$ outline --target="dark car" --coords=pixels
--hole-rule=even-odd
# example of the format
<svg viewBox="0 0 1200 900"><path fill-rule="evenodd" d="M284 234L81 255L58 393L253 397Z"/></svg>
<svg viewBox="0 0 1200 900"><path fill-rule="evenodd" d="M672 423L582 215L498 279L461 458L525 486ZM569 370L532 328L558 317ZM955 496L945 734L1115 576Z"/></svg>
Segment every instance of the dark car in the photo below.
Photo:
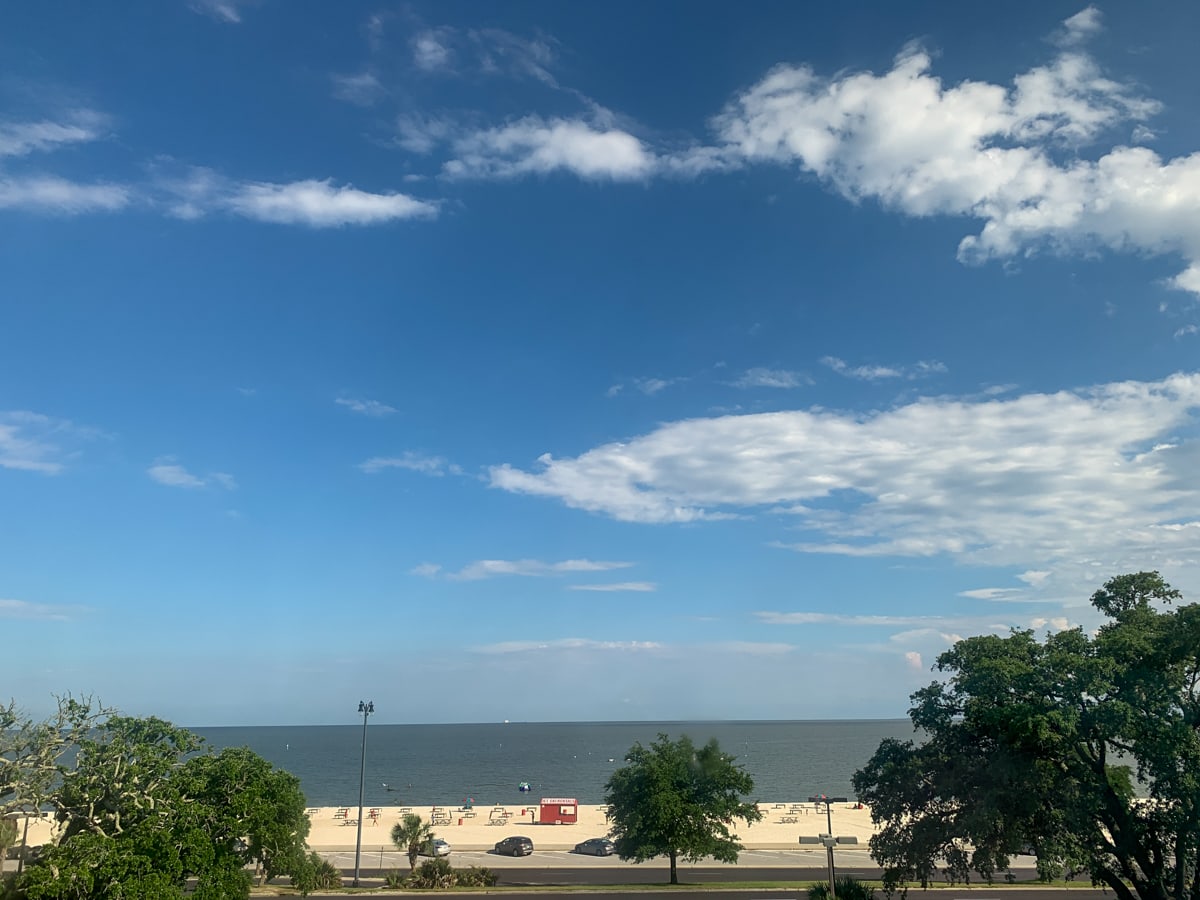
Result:
<svg viewBox="0 0 1200 900"><path fill-rule="evenodd" d="M496 854L515 856L513 857L530 855L533 851L533 843L530 838L523 836L510 836L495 844L495 850Z"/></svg>
<svg viewBox="0 0 1200 900"><path fill-rule="evenodd" d="M615 850L615 846L613 842L605 838L591 838L574 846L575 853L599 856L605 856L612 855Z"/></svg>

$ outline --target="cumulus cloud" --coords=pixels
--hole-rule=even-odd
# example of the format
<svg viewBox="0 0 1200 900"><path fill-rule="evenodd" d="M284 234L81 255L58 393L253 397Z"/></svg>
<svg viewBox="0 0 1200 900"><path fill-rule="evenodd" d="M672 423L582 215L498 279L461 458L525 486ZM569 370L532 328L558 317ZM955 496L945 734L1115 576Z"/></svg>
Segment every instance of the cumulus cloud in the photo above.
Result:
<svg viewBox="0 0 1200 900"><path fill-rule="evenodd" d="M1026 567L1026 582L1034 584L1035 572L1070 565L1089 571L1153 568L1167 559L1178 565L1200 565L1195 536L1200 497L1200 474L1192 463L1200 449L1194 426L1200 407L1200 374L1178 374L1156 382L1121 382L1073 391L985 399L922 398L886 411L857 413L820 409L700 418L667 423L642 436L596 447L576 457L541 456L532 472L506 464L489 469L490 484L498 489L557 499L567 505L625 521L653 523L691 522L759 511L784 512L806 538L778 544L798 551L853 556L923 557L944 554L969 563Z"/></svg>
<svg viewBox="0 0 1200 900"><path fill-rule="evenodd" d="M529 116L513 123L464 135L453 142L454 157L443 165L445 176L458 179L481 178L509 178L527 175L547 175L558 172L567 172L588 180L605 181L630 181L643 179L652 174L655 166L655 155L638 138L623 130L594 125L581 120L554 119Z"/></svg>
<svg viewBox="0 0 1200 900"><path fill-rule="evenodd" d="M398 411L393 407L382 402L370 399L341 397L334 400L337 404L345 407L358 414L378 418L394 414Z"/></svg>
<svg viewBox="0 0 1200 900"><path fill-rule="evenodd" d="M234 477L224 472L212 472L202 476L194 474L170 457L162 457L147 469L147 475L156 482L165 486L189 489L198 489L217 486L230 491L237 487Z"/></svg>
<svg viewBox="0 0 1200 900"><path fill-rule="evenodd" d="M906 662L910 668L917 671L922 670L924 666L920 652L913 651L909 651L904 654Z"/></svg>
<svg viewBox="0 0 1200 900"><path fill-rule="evenodd" d="M1119 126L1137 125L1157 113L1161 104L1106 76L1081 45L1100 28L1100 14L1091 7L1065 21L1058 38L1059 52L1050 62L1017 75L1010 86L969 80L948 87L932 73L932 55L917 44L904 47L887 73L849 72L827 78L807 66L780 65L732 101L713 122L727 153L747 163L766 162L799 167L855 203L870 198L906 215L966 215L984 222L979 233L962 238L958 258L975 263L1043 250L1083 253L1103 246L1117 251L1182 255L1188 266L1170 284L1200 294L1200 153L1166 160L1144 147L1117 146L1090 159L1079 151Z"/></svg>
<svg viewBox="0 0 1200 900"><path fill-rule="evenodd" d="M319 180L310 179L289 183L248 183L240 185L226 200L228 208L239 215L260 221L281 224L299 224L315 228L378 224L405 219L434 217L437 211L436 205L398 192L374 193L360 190L351 186L334 186L331 179Z"/></svg>
<svg viewBox="0 0 1200 900"><path fill-rule="evenodd" d="M428 456L413 452L407 452L399 456L387 457L373 457L358 465L358 469L367 474L375 474L390 469L403 469L437 477L447 474L462 474L462 468L440 456Z"/></svg>

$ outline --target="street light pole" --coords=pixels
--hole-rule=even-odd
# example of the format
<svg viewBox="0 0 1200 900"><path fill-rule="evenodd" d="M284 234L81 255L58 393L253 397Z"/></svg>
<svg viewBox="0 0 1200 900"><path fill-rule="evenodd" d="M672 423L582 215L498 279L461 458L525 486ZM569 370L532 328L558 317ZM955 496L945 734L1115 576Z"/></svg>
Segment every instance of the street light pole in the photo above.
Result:
<svg viewBox="0 0 1200 900"><path fill-rule="evenodd" d="M374 712L373 701L359 701L358 712L363 715L363 726L360 771L360 782L354 876L352 886L359 887L363 808L365 777L365 758L367 731L367 717Z"/></svg>

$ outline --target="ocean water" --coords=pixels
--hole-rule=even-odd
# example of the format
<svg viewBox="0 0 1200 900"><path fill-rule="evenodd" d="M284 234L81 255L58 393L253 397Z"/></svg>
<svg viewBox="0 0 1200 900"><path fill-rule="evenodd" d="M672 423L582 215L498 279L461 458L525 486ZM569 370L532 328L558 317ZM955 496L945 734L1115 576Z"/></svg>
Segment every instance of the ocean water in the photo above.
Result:
<svg viewBox="0 0 1200 900"><path fill-rule="evenodd" d="M713 738L755 779L752 799L767 801L798 800L817 794L853 797L851 778L885 737L913 739L913 726L906 720L622 723L514 723L437 725L367 725L364 803L373 806L457 804L470 797L478 804L517 804L545 797L572 797L584 804L603 803L605 783L634 743L650 744L661 732L676 738L686 733L698 746ZM194 728L214 748L246 746L300 778L309 806L353 805L357 803L363 728L359 725ZM533 790L523 795L517 786L527 781Z"/></svg>

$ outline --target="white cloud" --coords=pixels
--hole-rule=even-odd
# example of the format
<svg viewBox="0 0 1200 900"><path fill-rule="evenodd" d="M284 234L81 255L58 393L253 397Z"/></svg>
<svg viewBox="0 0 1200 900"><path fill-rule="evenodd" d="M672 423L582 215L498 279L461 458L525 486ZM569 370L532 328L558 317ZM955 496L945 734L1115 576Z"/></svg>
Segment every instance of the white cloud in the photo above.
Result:
<svg viewBox="0 0 1200 900"><path fill-rule="evenodd" d="M821 612L794 612L761 611L753 613L755 617L766 624L779 625L808 625L817 624L856 627L891 627L928 626L934 623L942 624L948 621L944 617L936 616L859 615L841 614Z"/></svg>
<svg viewBox="0 0 1200 900"><path fill-rule="evenodd" d="M1015 588L983 588L979 589L968 590L959 592L958 596L974 599L993 600L1005 599L1012 595L1021 593L1021 589Z"/></svg>
<svg viewBox="0 0 1200 900"><path fill-rule="evenodd" d="M919 671L925 667L920 653L915 651L909 651L904 654L906 662L911 669Z"/></svg>
<svg viewBox="0 0 1200 900"><path fill-rule="evenodd" d="M556 651L593 651L626 652L653 651L663 649L663 644L651 641L602 641L580 638L565 638L545 641L507 641L473 648L474 652L486 654L503 654L534 653Z"/></svg>
<svg viewBox="0 0 1200 900"><path fill-rule="evenodd" d="M913 380L935 374L941 374L947 371L946 365L938 361L920 361L911 365L874 365L850 366L843 360L837 357L827 356L821 359L821 363L836 372L850 378L867 381L890 379L898 379Z"/></svg>
<svg viewBox="0 0 1200 900"><path fill-rule="evenodd" d="M549 562L533 559L507 560L490 559L472 562L456 573L446 573L445 577L451 580L468 581L503 576L545 577L572 573L609 571L631 567L634 563L615 561L595 561L587 559L574 559L557 562Z"/></svg>
<svg viewBox="0 0 1200 900"><path fill-rule="evenodd" d="M193 474L171 457L162 457L147 469L147 475L153 480L162 485L189 489L199 489L216 485L229 491L237 487L234 477L224 472L212 472L203 477Z"/></svg>
<svg viewBox="0 0 1200 900"><path fill-rule="evenodd" d="M345 407L356 413L371 417L385 417L398 412L395 408L382 402L370 399L348 398L343 397L335 400L337 404Z"/></svg>
<svg viewBox="0 0 1200 900"><path fill-rule="evenodd" d="M509 178L527 175L544 175L564 171L589 180L633 181L648 178L656 167L655 155L637 138L624 130L594 125L581 120L552 119L530 116L504 126L479 131L459 137L453 142L454 158L444 164L443 173L452 178Z"/></svg>
<svg viewBox="0 0 1200 900"><path fill-rule="evenodd" d="M787 370L756 367L748 370L731 383L735 386L742 388L764 387L788 389L812 384L812 379L800 372Z"/></svg>
<svg viewBox="0 0 1200 900"><path fill-rule="evenodd" d="M401 193L373 193L359 190L351 186L334 187L331 179L315 180L311 179L284 184L266 183L249 183L241 185L227 200L228 207L236 213L255 220L279 224L298 224L316 228L376 224L405 219L434 217L437 211L436 205Z"/></svg>
<svg viewBox="0 0 1200 900"><path fill-rule="evenodd" d="M415 35L412 39L412 48L413 62L419 69L429 72L450 68L453 55L453 51L450 45L454 33L448 29L427 29Z"/></svg>
<svg viewBox="0 0 1200 900"><path fill-rule="evenodd" d="M961 240L958 257L965 262L981 262L1042 250L1079 253L1102 247L1119 251L1182 255L1189 265L1170 285L1200 294L1200 153L1165 161L1146 148L1118 146L1089 160L1078 155L1078 149L1117 127L1140 123L1159 111L1160 104L1105 76L1078 44L1100 27L1099 15L1092 7L1066 21L1059 37L1060 50L1050 63L1017 75L1011 86L971 81L947 87L931 73L932 56L917 45L906 47L884 75L861 71L823 78L806 66L780 65L730 103L714 123L727 152L745 161L796 165L854 202L874 198L884 206L912 216L951 215L982 219L982 230Z"/></svg>
<svg viewBox="0 0 1200 900"><path fill-rule="evenodd" d="M334 96L340 99L359 106L370 106L387 92L376 75L368 70L356 74L346 75L336 74L331 76Z"/></svg>
<svg viewBox="0 0 1200 900"><path fill-rule="evenodd" d="M25 410L0 412L0 468L33 472L49 475L59 474L76 451L72 446L97 435L94 430L78 426L68 421Z"/></svg>
<svg viewBox="0 0 1200 900"><path fill-rule="evenodd" d="M42 152L66 145L93 141L100 138L108 123L107 117L93 110L81 109L69 113L63 121L44 120L33 122L0 122L0 158L22 156L35 152Z"/></svg>
<svg viewBox="0 0 1200 900"><path fill-rule="evenodd" d="M6 208L66 215L119 210L128 205L132 195L127 187L111 184L82 184L53 176L31 176L16 178L0 178L0 209Z"/></svg>
<svg viewBox="0 0 1200 900"><path fill-rule="evenodd" d="M654 592L657 588L657 584L650 582L621 582L617 583L570 585L568 589L578 591L603 592Z"/></svg>
<svg viewBox="0 0 1200 900"><path fill-rule="evenodd" d="M72 608L42 604L38 604L20 600L0 598L0 619L46 620L57 621L65 621L71 618Z"/></svg>
<svg viewBox="0 0 1200 900"><path fill-rule="evenodd" d="M237 24L242 21L239 7L244 6L247 0L190 0L189 5L192 10L224 23Z"/></svg>
<svg viewBox="0 0 1200 900"><path fill-rule="evenodd" d="M410 570L410 574L428 578L436 577L441 572L442 568L440 565L429 563L423 563Z"/></svg>
<svg viewBox="0 0 1200 900"><path fill-rule="evenodd" d="M439 456L428 456L410 451L395 457L373 457L360 464L358 468L366 474L376 474L385 470L397 468L437 477L447 474L462 474L462 468Z"/></svg>
<svg viewBox="0 0 1200 900"><path fill-rule="evenodd" d="M1191 462L1200 448L1194 425L1200 410L1200 374L1178 374L1157 382L1121 382L1075 391L987 399L922 398L887 411L856 413L823 409L698 418L667 423L640 437L599 446L571 459L542 455L534 472L499 464L489 470L493 487L561 500L566 505L633 522L689 522L783 507L792 513L808 539L780 545L804 552L860 556L951 556L965 563L1027 567L1033 570L1153 568L1168 559L1177 565L1200 566L1200 552L1188 528L1200 506L1200 471Z"/></svg>

